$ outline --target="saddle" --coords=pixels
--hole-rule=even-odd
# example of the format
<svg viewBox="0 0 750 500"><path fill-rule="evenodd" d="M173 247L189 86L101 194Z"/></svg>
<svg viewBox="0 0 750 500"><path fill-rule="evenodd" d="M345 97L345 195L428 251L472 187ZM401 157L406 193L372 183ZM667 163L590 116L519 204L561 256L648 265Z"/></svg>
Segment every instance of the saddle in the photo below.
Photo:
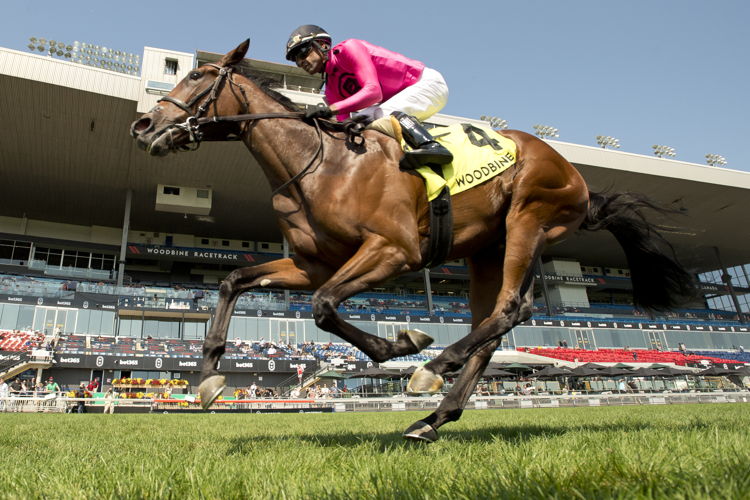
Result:
<svg viewBox="0 0 750 500"><path fill-rule="evenodd" d="M408 162L401 161L401 170L412 170L422 176L425 182L427 197L430 204L430 235L429 248L425 267L433 267L442 263L450 252L452 245L452 221L451 196L475 187L495 177L515 164L517 151L516 145L512 140L497 133L491 127L466 123L459 123L431 129L433 137L453 154L454 160L448 165L428 165L415 168ZM403 138L398 120L391 115L374 121L365 127L363 121L349 120L343 123L352 133L361 135L365 128L379 131L397 140L405 148L409 148Z"/></svg>

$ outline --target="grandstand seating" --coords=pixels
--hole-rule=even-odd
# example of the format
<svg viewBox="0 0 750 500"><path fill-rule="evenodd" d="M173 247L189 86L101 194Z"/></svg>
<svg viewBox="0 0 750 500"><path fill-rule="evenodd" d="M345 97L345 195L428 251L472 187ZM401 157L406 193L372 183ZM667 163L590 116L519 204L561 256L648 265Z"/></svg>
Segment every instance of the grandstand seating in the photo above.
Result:
<svg viewBox="0 0 750 500"><path fill-rule="evenodd" d="M713 351L692 351L695 355L709 356L742 363L750 363L750 353L746 352L735 352Z"/></svg>
<svg viewBox="0 0 750 500"><path fill-rule="evenodd" d="M72 297L76 291L119 296L123 308L186 308L192 305L205 310L215 307L218 299L218 291L188 285L182 286L134 285L117 288L113 284L0 274L0 293L58 297ZM553 317L546 317L547 309L543 304L533 304L537 319L565 319L588 320L592 318L632 321L655 321L669 323L705 323L713 325L735 325L738 319L735 312L706 309L685 309L657 316L652 318L628 304L602 304L592 303L587 307L553 307ZM427 304L425 295L366 292L344 301L339 307L339 312L397 314L427 314ZM276 291L261 292L251 291L239 297L236 307L246 309L280 310L285 308L283 293ZM457 295L445 296L433 295L434 315L453 317L470 317L467 297ZM295 311L311 311L311 293L291 293L289 309Z"/></svg>
<svg viewBox="0 0 750 500"><path fill-rule="evenodd" d="M714 363L740 363L741 361L730 359L726 356L705 355L692 352L661 351L637 349L606 349L590 350L571 348L540 348L519 348L518 350L541 356L568 361L602 363L672 363L678 365L698 363L704 360ZM711 353L715 355L724 353ZM636 353L637 359L633 358Z"/></svg>
<svg viewBox="0 0 750 500"><path fill-rule="evenodd" d="M12 330L2 330L0 333L0 351L8 351L19 352L30 351L35 348L41 346L44 340L44 334L32 331Z"/></svg>

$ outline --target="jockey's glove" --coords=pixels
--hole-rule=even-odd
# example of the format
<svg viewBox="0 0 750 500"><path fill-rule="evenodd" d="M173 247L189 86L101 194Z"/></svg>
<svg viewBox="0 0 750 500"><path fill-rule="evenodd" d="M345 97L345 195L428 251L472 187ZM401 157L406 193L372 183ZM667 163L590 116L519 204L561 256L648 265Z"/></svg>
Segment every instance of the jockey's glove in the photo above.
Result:
<svg viewBox="0 0 750 500"><path fill-rule="evenodd" d="M322 118L326 119L332 117L333 113L329 106L325 104L321 103L314 107L308 108L305 112L305 119Z"/></svg>

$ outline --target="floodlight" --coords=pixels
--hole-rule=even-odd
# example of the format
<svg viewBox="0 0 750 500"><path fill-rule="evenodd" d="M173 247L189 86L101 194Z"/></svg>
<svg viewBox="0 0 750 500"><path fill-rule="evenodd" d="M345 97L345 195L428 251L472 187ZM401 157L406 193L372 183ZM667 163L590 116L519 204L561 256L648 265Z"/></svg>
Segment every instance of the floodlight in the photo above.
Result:
<svg viewBox="0 0 750 500"><path fill-rule="evenodd" d="M727 159L721 155L715 154L706 154L705 156L707 164L710 166L716 166L723 167L727 165Z"/></svg>
<svg viewBox="0 0 750 500"><path fill-rule="evenodd" d="M508 129L508 121L498 117L492 116L486 116L484 115L479 117L481 118L479 119L489 122L490 126L496 129Z"/></svg>
<svg viewBox="0 0 750 500"><path fill-rule="evenodd" d="M47 42L45 38L30 37L27 47L33 51L46 52L50 56L56 56L70 60L75 63L88 65L128 74L137 74L140 69L140 55L136 55L104 46L99 46L91 43L75 41L71 44L61 41L51 40ZM127 60L130 67L124 65Z"/></svg>
<svg viewBox="0 0 750 500"><path fill-rule="evenodd" d="M559 137L559 131L557 128L549 126L536 124L533 127L535 131L535 135L543 139L553 137Z"/></svg>
<svg viewBox="0 0 750 500"><path fill-rule="evenodd" d="M662 145L652 145L653 152L656 157L663 158L664 156L671 157L675 157L676 155L674 148L668 146Z"/></svg>
<svg viewBox="0 0 750 500"><path fill-rule="evenodd" d="M619 140L615 138L610 136L605 136L599 135L595 137L598 145L605 149L609 146L610 147L618 149L620 148Z"/></svg>

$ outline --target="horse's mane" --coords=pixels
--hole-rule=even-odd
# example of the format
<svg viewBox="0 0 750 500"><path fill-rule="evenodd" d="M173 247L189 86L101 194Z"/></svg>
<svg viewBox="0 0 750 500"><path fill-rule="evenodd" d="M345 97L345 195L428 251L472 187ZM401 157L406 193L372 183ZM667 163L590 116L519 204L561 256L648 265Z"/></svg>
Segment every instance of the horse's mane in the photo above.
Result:
<svg viewBox="0 0 750 500"><path fill-rule="evenodd" d="M256 85L266 94L280 104L290 111L301 111L302 109L290 99L272 88L273 86L277 86L278 82L270 78L256 74L250 71L245 70L239 73L251 80Z"/></svg>
<svg viewBox="0 0 750 500"><path fill-rule="evenodd" d="M290 111L303 111L304 108L296 104L289 98L272 88L279 85L278 81L268 77L243 69L243 71L238 73L252 81L260 90ZM351 126L359 121L365 120L364 116L357 119L347 120L345 122L327 121L320 121L325 129L333 131L345 131L352 134ZM355 131L356 134L361 134L361 129L359 132Z"/></svg>

